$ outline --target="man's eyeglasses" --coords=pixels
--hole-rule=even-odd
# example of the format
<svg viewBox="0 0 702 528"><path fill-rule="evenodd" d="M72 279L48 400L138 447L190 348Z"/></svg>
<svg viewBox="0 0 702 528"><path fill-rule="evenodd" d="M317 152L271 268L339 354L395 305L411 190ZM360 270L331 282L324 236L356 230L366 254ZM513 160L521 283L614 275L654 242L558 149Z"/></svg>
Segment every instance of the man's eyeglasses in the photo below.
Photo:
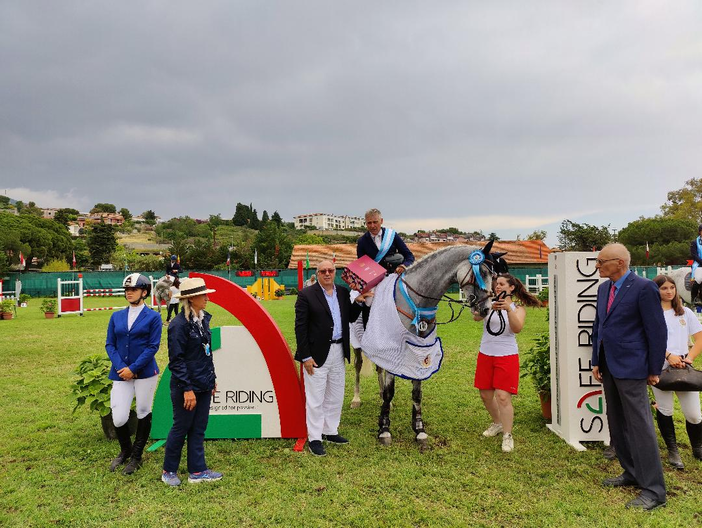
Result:
<svg viewBox="0 0 702 528"><path fill-rule="evenodd" d="M319 269L318 272L320 274L333 274L335 271L335 269Z"/></svg>
<svg viewBox="0 0 702 528"><path fill-rule="evenodd" d="M607 262L617 260L622 260L618 258L612 258L610 259L596 259L596 264L601 266L602 265Z"/></svg>

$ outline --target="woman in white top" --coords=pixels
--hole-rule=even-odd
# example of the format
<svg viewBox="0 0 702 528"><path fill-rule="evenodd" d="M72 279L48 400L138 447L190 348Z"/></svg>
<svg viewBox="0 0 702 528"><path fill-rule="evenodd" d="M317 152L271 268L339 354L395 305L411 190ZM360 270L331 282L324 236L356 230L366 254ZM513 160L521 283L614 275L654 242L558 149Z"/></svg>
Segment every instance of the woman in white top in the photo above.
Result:
<svg viewBox="0 0 702 528"><path fill-rule="evenodd" d="M170 322L172 316L177 316L180 302L179 298L180 290L180 281L178 277L175 277L173 284L170 288L169 293L169 299L167 315L166 324Z"/></svg>
<svg viewBox="0 0 702 528"><path fill-rule="evenodd" d="M488 438L503 432L502 448L503 452L511 452L514 446L512 432L514 412L512 404L512 395L517 394L519 377L519 362L518 349L515 335L521 331L525 322L526 312L523 306L540 306L538 299L529 293L519 279L509 274L502 274L494 282L494 292L497 297L493 302L491 315L486 319L477 364L474 385L479 391L484 404L492 419L492 424L482 434ZM476 314L473 319L480 321L484 318ZM519 304L512 302L515 296Z"/></svg>
<svg viewBox="0 0 702 528"><path fill-rule="evenodd" d="M661 303L668 330L668 338L664 367L682 368L693 363L694 359L702 352L702 325L692 311L683 305L672 278L664 275L659 275L653 279L660 289ZM657 420L659 429L668 449L668 462L677 469L683 469L684 465L679 455L673 419L673 392L661 390L653 387L657 410ZM680 406L686 420L687 431L695 458L702 460L702 415L699 392L685 391L676 391ZM694 345L689 349L690 336L694 341Z"/></svg>

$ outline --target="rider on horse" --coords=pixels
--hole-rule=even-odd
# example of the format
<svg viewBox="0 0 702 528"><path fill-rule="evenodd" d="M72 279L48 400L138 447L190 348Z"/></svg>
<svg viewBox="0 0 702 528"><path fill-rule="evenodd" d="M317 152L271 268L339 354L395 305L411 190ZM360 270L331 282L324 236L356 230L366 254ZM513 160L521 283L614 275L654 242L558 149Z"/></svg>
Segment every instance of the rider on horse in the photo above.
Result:
<svg viewBox="0 0 702 528"><path fill-rule="evenodd" d="M702 261L702 223L698 228L698 232L699 236L692 241L690 245L690 255L693 261L692 265L691 288L691 296L692 304L700 304L699 293L702 282Z"/></svg>
<svg viewBox="0 0 702 528"><path fill-rule="evenodd" d="M414 256L402 239L393 229L382 227L383 221L381 212L377 209L370 209L365 214L365 221L368 231L357 240L357 258L367 255L386 269L388 274L393 273L402 274L415 260ZM364 305L362 313L364 329L367 324L370 308Z"/></svg>

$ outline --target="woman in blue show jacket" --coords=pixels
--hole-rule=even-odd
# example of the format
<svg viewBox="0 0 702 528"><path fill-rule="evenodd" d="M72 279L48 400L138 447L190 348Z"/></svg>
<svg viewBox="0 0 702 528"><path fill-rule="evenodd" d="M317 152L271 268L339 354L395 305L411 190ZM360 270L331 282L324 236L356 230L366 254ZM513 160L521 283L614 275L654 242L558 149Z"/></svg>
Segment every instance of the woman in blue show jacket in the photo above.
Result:
<svg viewBox="0 0 702 528"><path fill-rule="evenodd" d="M144 300L151 294L151 281L145 276L135 273L126 277L123 282L125 296L129 304L129 308L113 313L109 321L105 348L112 363L109 377L113 382L110 399L112 417L120 446L120 454L111 462L110 470L114 471L119 465L127 463L122 473L128 475L133 473L142 465L142 453L151 431L151 424L153 399L158 381L158 367L154 357L160 346L162 325L160 316L144 304ZM128 422L131 406L135 396L138 422L135 440L132 445Z"/></svg>
<svg viewBox="0 0 702 528"><path fill-rule="evenodd" d="M173 406L173 425L167 439L163 468L162 481L171 486L178 486L181 482L177 474L183 446L187 437L187 450L188 482L193 483L221 480L223 474L207 469L204 451L204 439L208 422L211 397L216 389L216 379L211 349L210 314L204 311L208 301L207 294L216 291L207 288L202 278L189 278L181 281L179 298L183 310L171 321L168 332L169 367L171 374L171 398Z"/></svg>

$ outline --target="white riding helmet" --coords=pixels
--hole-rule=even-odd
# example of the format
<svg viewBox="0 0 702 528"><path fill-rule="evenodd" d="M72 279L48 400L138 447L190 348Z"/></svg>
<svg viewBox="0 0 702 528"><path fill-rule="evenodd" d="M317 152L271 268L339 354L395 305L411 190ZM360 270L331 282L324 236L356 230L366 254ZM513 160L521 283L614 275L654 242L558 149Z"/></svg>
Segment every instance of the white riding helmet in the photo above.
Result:
<svg viewBox="0 0 702 528"><path fill-rule="evenodd" d="M151 281L145 276L138 273L133 273L124 278L123 287L139 288L147 292L146 298L150 295L151 291Z"/></svg>

